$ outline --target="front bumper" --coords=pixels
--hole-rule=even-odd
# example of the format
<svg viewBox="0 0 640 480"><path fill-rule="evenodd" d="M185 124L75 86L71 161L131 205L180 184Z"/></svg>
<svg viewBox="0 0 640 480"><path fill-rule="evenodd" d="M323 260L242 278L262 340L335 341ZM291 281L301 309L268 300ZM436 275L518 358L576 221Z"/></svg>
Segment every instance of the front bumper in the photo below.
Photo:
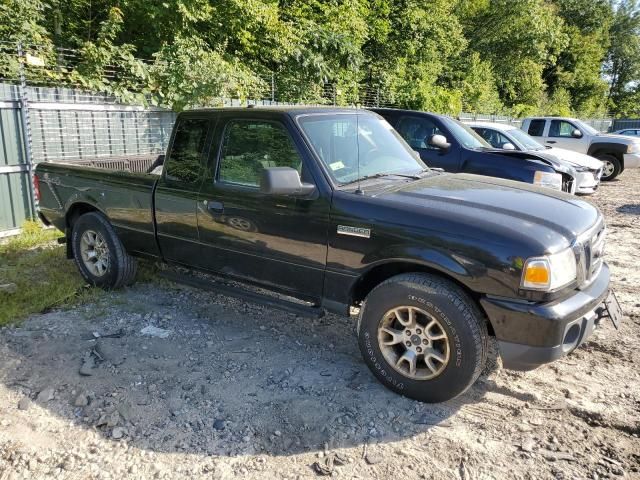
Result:
<svg viewBox="0 0 640 480"><path fill-rule="evenodd" d="M625 154L623 155L624 159L624 168L636 168L640 167L640 154Z"/></svg>
<svg viewBox="0 0 640 480"><path fill-rule="evenodd" d="M586 171L581 171L577 173L576 182L577 185L575 193L578 194L593 194L597 189L599 185L600 181L601 171L591 170Z"/></svg>
<svg viewBox="0 0 640 480"><path fill-rule="evenodd" d="M551 362L569 353L583 343L592 334L604 311L604 301L609 292L610 273L607 265L603 264L600 272L594 281L584 290L577 291L570 297L544 304L499 298L487 297L481 299L481 303L486 312L493 327L497 339L504 368L514 370L531 370L543 364Z"/></svg>

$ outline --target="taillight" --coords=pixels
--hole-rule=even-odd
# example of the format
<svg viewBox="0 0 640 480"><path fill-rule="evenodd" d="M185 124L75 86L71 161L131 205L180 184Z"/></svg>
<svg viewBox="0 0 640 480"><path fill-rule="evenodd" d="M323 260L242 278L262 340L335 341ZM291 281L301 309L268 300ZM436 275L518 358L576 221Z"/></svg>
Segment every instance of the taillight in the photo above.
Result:
<svg viewBox="0 0 640 480"><path fill-rule="evenodd" d="M35 200L39 202L40 200L40 187L39 180L36 174L33 177L33 183Z"/></svg>

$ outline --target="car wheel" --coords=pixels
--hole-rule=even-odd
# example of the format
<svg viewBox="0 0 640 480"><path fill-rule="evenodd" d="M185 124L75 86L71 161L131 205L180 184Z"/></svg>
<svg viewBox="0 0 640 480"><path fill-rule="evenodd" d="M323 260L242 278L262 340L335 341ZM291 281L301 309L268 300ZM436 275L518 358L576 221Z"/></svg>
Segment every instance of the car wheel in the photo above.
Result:
<svg viewBox="0 0 640 480"><path fill-rule="evenodd" d="M74 260L81 274L89 284L107 289L112 289L133 283L135 279L136 269L135 259L128 254L124 248L114 229L105 216L97 212L90 212L79 217L73 225L71 238Z"/></svg>
<svg viewBox="0 0 640 480"><path fill-rule="evenodd" d="M359 345L366 363L376 377L387 387L396 392L413 399L430 403L447 401L462 393L472 385L481 373L486 362L488 343L487 325L478 308L462 289L453 283L435 275L414 273L395 276L373 289L362 304L357 328Z"/></svg>
<svg viewBox="0 0 640 480"><path fill-rule="evenodd" d="M602 175L601 180L605 181L609 181L614 179L621 173L622 169L620 161L616 157L608 154L604 154L596 157L604 163L603 171Z"/></svg>

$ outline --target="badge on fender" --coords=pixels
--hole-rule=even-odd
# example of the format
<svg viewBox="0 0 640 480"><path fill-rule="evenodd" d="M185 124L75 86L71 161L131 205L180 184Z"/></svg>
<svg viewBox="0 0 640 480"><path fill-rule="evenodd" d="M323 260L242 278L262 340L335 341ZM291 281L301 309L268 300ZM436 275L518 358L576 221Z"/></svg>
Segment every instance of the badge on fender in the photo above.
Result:
<svg viewBox="0 0 640 480"><path fill-rule="evenodd" d="M353 236L365 238L370 238L371 234L371 230L367 228L355 227L351 226L337 225L337 233L343 235Z"/></svg>

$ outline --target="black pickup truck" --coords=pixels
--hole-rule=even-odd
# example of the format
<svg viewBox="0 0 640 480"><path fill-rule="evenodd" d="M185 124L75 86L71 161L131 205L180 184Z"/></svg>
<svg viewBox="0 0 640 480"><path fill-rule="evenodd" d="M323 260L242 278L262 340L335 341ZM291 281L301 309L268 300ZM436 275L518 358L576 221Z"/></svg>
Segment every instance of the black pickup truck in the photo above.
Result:
<svg viewBox="0 0 640 480"><path fill-rule="evenodd" d="M528 370L561 357L582 344L605 315L619 322L619 307L609 287L609 270L602 257L605 229L602 213L585 201L563 193L512 181L468 174L452 174L429 170L392 127L377 114L359 109L290 108L239 108L190 111L178 115L161 176L49 163L38 164L35 175L41 218L65 232L69 254L88 283L112 289L135 281L135 256L143 256L212 273L287 294L326 310L346 315L358 311L357 334L365 362L384 385L406 396L429 402L445 401L465 391L477 378L485 364L489 336L496 336L505 368Z"/></svg>

